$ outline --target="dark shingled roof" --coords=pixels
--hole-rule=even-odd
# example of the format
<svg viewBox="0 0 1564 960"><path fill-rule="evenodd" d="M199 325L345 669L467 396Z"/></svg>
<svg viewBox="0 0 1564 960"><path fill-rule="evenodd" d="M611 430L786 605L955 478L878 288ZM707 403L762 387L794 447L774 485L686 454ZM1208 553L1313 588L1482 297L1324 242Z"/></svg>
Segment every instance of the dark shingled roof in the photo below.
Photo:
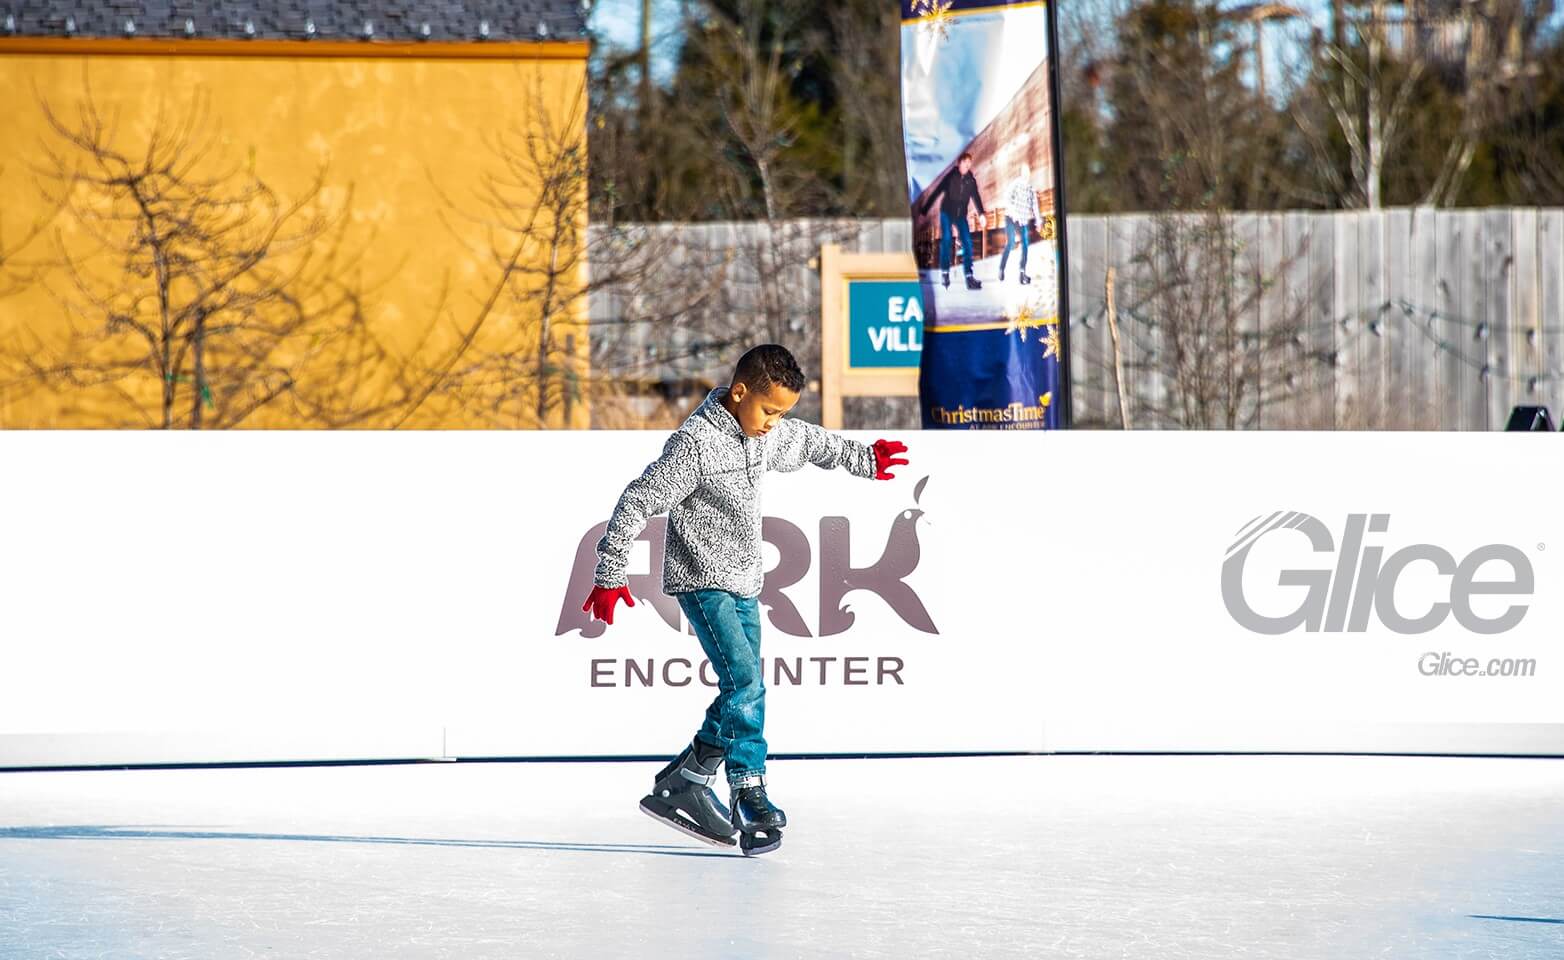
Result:
<svg viewBox="0 0 1564 960"><path fill-rule="evenodd" d="M580 0L0 0L0 36L172 37L268 39L496 41L582 40L589 8Z"/></svg>

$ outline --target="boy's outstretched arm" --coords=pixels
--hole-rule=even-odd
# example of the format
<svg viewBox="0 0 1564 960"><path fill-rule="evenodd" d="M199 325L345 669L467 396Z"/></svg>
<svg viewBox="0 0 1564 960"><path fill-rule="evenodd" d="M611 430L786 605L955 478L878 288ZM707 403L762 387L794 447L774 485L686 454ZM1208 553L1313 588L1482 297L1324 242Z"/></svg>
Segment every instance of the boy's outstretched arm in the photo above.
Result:
<svg viewBox="0 0 1564 960"><path fill-rule="evenodd" d="M628 594L626 573L631 547L649 519L683 500L693 492L700 480L699 456L693 440L680 432L675 432L667 439L661 456L646 467L642 474L627 486L615 506L604 535L597 544L599 560L594 573L594 588L583 610L596 606L600 595L624 597L629 604L634 605ZM612 600L607 605L605 621L612 623Z"/></svg>
<svg viewBox="0 0 1564 960"><path fill-rule="evenodd" d="M890 462L890 454L907 451L905 445L895 441L879 440L872 446L868 446L806 421L784 418L776 424L778 435L771 446L767 465L768 469L786 472L797 471L809 462L825 470L840 466L856 476L879 479L894 479L883 469L892 462L906 464L905 458Z"/></svg>

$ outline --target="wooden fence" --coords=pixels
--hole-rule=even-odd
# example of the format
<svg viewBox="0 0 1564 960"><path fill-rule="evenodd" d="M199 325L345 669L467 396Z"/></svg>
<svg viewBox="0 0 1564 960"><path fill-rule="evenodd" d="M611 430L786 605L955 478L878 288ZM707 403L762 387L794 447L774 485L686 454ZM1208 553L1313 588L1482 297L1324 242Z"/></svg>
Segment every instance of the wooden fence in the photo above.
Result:
<svg viewBox="0 0 1564 960"><path fill-rule="evenodd" d="M1282 321L1293 325L1298 360L1288 369L1285 396L1256 408L1250 423L1264 428L1493 430L1501 428L1513 404L1537 403L1564 414L1564 209L1505 208L1450 210L1397 208L1379 211L1238 213L1224 221L1233 252L1232 297L1242 328L1258 338ZM1160 221L1153 214L1068 217L1072 401L1078 426L1117 426L1119 418L1111 342L1105 313L1107 268L1114 267L1121 321L1156 325L1157 299L1150 287ZM912 238L908 221L789 221L785 269L745 269L724 275L722 293L698 323L665 316L672 326L649 325L632 336L650 349L673 337L714 337L726 326L737 343L756 325L755 304L770 303L769 329L785 331L803 362L818 365L819 278L808 262L824 241L862 252L908 251ZM1152 409L1179 386L1152 358L1127 356L1132 426L1157 426ZM681 246L708 251L766 245L764 224L693 224L674 227ZM889 401L858 413L868 425L914 426L917 409L905 401ZM594 296L593 318L612 318L622 297ZM683 366L672 362L663 376L686 377L704 366L698 354ZM704 368L716 377L733 356L705 357ZM783 284L782 297L764 297L749 288Z"/></svg>

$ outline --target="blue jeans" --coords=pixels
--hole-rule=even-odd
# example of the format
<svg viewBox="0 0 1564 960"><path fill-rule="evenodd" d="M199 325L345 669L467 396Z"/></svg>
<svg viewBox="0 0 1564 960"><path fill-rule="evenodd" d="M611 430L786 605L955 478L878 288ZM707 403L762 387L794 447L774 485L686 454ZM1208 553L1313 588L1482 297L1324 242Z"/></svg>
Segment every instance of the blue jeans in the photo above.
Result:
<svg viewBox="0 0 1564 960"><path fill-rule="evenodd" d="M718 679L718 694L708 707L697 738L724 751L727 778L731 784L746 775L764 773L767 745L763 735L765 690L760 652L761 636L758 597L745 598L722 589L705 589L674 594L692 627Z"/></svg>
<svg viewBox="0 0 1564 960"><path fill-rule="evenodd" d="M942 210L940 216L941 224L940 269L948 271L951 261L952 223L959 229L962 245L962 256L965 273L969 275L973 272L971 251L972 247L972 236L965 216L953 220Z"/></svg>
<svg viewBox="0 0 1564 960"><path fill-rule="evenodd" d="M1020 270L1024 273L1027 262L1029 240L1027 223L1019 223L1015 220L1006 216L1006 244L1001 258L1000 273L1003 274L1007 260L1018 236L1021 247Z"/></svg>

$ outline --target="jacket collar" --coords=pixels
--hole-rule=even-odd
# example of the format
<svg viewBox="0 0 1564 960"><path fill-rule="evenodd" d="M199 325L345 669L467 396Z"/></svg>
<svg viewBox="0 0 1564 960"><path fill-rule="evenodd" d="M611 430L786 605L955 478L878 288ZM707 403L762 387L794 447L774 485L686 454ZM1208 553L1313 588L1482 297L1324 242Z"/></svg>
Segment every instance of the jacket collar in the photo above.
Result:
<svg viewBox="0 0 1564 960"><path fill-rule="evenodd" d="M711 390L697 409L696 414L704 417L725 433L741 438L745 438L742 428L737 420L722 403L729 390L729 386L720 386Z"/></svg>

